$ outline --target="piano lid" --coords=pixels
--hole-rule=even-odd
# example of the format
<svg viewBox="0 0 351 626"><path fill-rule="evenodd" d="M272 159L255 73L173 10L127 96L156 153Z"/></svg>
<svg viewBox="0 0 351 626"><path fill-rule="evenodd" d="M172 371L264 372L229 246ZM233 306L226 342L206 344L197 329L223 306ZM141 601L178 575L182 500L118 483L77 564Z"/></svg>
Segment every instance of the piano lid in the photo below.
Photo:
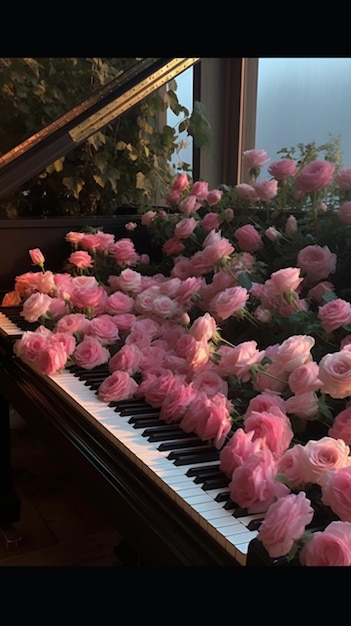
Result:
<svg viewBox="0 0 351 626"><path fill-rule="evenodd" d="M112 121L200 60L200 58L138 58L124 71L109 83L94 92L71 109L30 136L0 157L0 198L12 192L29 179L41 173L47 167L79 145Z"/></svg>

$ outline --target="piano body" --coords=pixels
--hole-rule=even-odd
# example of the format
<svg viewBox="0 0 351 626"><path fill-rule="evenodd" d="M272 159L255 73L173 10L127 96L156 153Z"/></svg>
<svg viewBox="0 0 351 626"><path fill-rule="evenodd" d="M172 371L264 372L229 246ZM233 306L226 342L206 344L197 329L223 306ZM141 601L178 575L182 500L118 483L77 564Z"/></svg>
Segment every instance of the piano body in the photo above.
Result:
<svg viewBox="0 0 351 626"><path fill-rule="evenodd" d="M199 446L196 441L173 426L167 429L154 410L137 402L125 403L113 408L97 400L93 385L80 377L80 373L68 370L52 377L42 377L29 364L13 355L13 341L25 330L15 308L1 307L0 319L0 525L4 532L20 519L21 506L12 485L11 475L9 407L13 407L67 462L77 478L107 510L126 540L122 557L127 564L140 563L154 565L200 565L247 566L249 543L256 537L255 517L240 514L226 505L227 484L218 469L218 452L208 445ZM47 127L0 159L0 196L9 193L28 176L33 176L105 124L180 72L199 59L157 59L148 64L143 63L141 73L107 87ZM122 216L115 227L123 234L122 225L132 218ZM38 245L27 237L25 241L26 251ZM5 292L9 285L0 285ZM56 237L63 239L60 230Z"/></svg>

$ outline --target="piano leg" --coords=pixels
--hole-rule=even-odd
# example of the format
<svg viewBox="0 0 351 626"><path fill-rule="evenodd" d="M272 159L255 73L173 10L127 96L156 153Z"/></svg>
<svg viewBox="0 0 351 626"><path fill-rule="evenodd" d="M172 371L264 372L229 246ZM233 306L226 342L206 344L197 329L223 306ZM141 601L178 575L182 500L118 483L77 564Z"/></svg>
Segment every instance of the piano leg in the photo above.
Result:
<svg viewBox="0 0 351 626"><path fill-rule="evenodd" d="M12 481L11 455L10 440L10 408L7 400L0 395L0 532L4 535L7 546L16 546L21 539L21 537L17 530L13 528L12 524L20 520L21 503L14 489Z"/></svg>

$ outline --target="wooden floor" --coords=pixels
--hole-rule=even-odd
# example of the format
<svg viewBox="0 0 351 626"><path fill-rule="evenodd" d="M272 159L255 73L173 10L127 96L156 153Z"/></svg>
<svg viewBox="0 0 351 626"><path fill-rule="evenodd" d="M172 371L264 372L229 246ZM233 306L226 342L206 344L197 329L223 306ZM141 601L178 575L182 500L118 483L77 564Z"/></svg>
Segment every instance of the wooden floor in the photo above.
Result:
<svg viewBox="0 0 351 626"><path fill-rule="evenodd" d="M121 539L119 532L104 511L97 506L66 470L64 461L57 458L50 448L19 420L20 424L11 429L11 448L14 486L21 501L21 520L12 526L21 538L18 542L10 543L6 541L4 533L0 532L0 567L33 566L57 566L112 567L122 565L114 553L114 548Z"/></svg>

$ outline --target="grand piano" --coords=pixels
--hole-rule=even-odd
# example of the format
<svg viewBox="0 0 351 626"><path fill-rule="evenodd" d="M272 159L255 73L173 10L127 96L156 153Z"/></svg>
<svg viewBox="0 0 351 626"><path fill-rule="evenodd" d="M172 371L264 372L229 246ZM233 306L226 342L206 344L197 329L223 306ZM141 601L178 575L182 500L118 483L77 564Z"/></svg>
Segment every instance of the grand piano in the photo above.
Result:
<svg viewBox="0 0 351 626"><path fill-rule="evenodd" d="M51 376L41 376L26 362L14 356L13 343L26 328L17 307L0 307L0 525L4 533L11 533L21 514L21 504L13 488L11 470L9 410L12 406L23 418L56 452L67 460L67 464L88 491L107 511L124 537L122 544L114 548L126 565L244 566L257 563L250 552L256 536L260 516L249 516L232 505L228 497L228 482L219 469L218 451L177 428L162 424L155 410L140 402L123 402L115 406L105 405L96 399L96 383L105 373L97 368L90 379L76 368ZM101 90L0 158L0 198L11 192L29 176L33 176L116 117L199 59L155 59L140 63L140 71L134 70ZM9 286L0 284L0 289L6 290ZM119 227L122 235L123 215ZM26 249L33 247L28 240Z"/></svg>

